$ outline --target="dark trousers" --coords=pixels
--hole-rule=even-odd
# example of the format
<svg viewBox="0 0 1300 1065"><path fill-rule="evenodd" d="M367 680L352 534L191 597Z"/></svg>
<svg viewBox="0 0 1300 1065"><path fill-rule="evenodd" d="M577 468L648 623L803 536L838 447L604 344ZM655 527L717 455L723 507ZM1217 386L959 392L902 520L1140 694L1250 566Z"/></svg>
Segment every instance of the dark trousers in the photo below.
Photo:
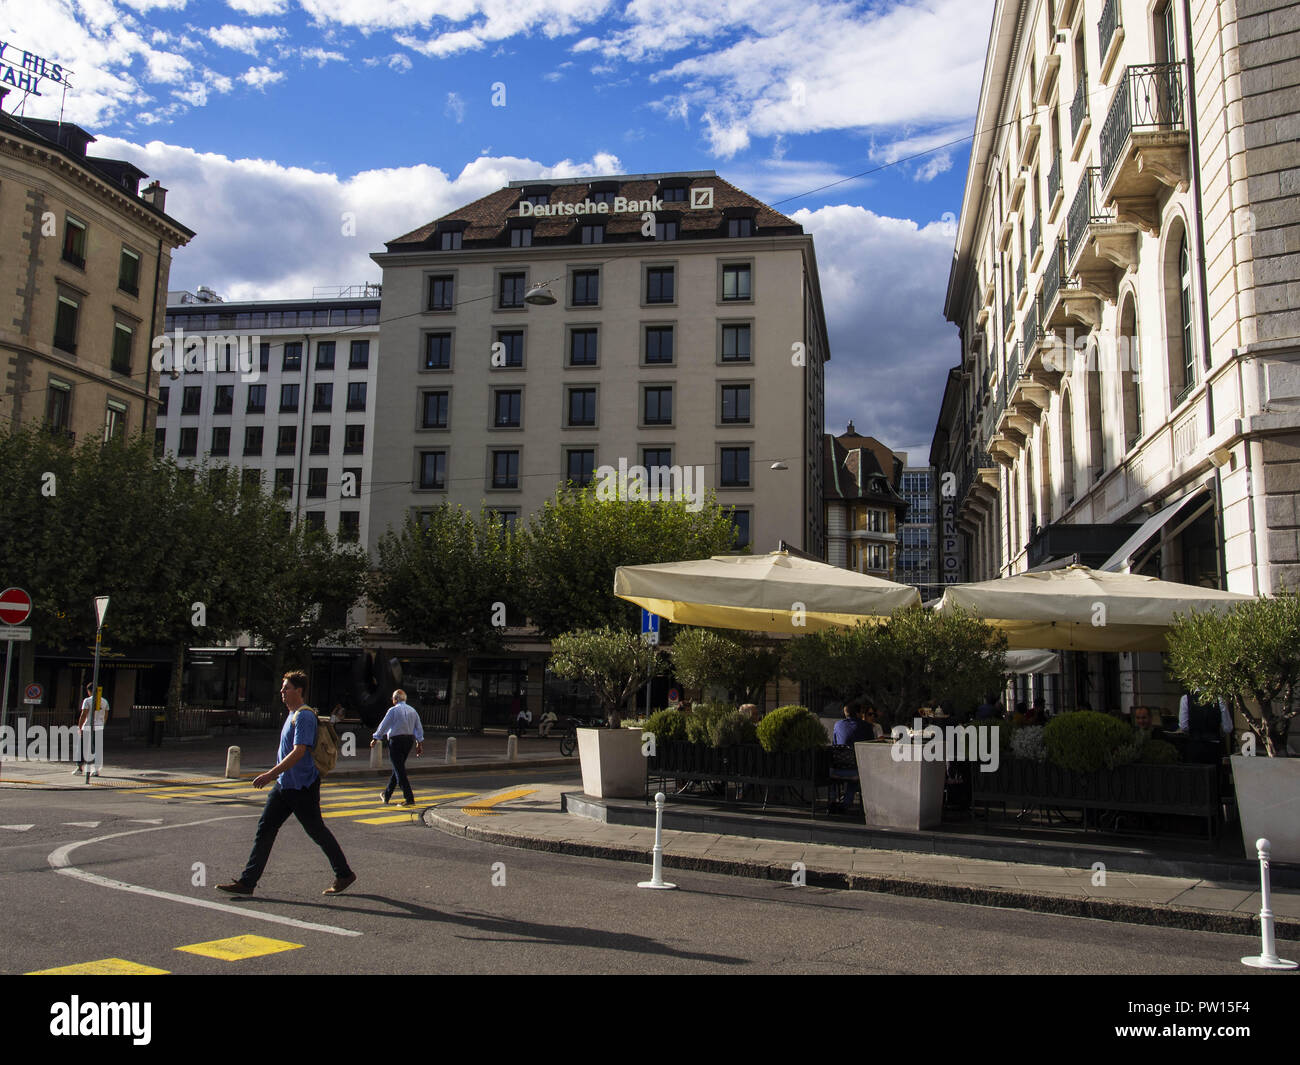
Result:
<svg viewBox="0 0 1300 1065"><path fill-rule="evenodd" d="M255 887L265 868L279 830L291 815L296 817L308 835L324 852L330 863L336 878L351 876L351 870L338 842L323 822L320 807L320 777L310 787L299 789L283 789L278 782L272 787L259 822L253 847L240 880L250 887Z"/></svg>
<svg viewBox="0 0 1300 1065"><path fill-rule="evenodd" d="M409 735L400 735L389 738L389 751L393 768L391 777L384 792L385 800L391 797L397 787L400 787L407 802L414 803L413 792L406 772L405 763L414 745L414 737Z"/></svg>

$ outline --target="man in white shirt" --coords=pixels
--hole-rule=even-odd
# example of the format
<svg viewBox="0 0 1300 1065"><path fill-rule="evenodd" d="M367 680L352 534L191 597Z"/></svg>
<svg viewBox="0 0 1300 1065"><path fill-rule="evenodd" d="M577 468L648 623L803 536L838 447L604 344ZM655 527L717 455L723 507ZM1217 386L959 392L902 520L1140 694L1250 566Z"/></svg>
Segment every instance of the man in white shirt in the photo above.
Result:
<svg viewBox="0 0 1300 1065"><path fill-rule="evenodd" d="M95 701L92 684L86 684L87 697L82 702L78 724L81 730L81 740L78 764L72 771L73 776L82 773L87 760L84 755L87 750L93 751L93 763L90 769L90 775L99 775L99 768L102 763L102 748L103 728L109 712L109 701L100 694L98 708L94 714L93 726L87 724Z"/></svg>
<svg viewBox="0 0 1300 1065"><path fill-rule="evenodd" d="M540 717L539 722L539 737L544 738L548 737L553 726L557 720L557 716L552 709L547 708Z"/></svg>
<svg viewBox="0 0 1300 1065"><path fill-rule="evenodd" d="M423 729L418 713L406 703L406 691L397 688L392 695L393 705L385 715L375 732L370 746L374 747L381 739L388 739L393 768L390 780L382 795L383 802L387 804L396 788L400 785L405 799L403 806L413 806L415 802L412 788L406 773L405 763L414 744L417 757L423 754Z"/></svg>

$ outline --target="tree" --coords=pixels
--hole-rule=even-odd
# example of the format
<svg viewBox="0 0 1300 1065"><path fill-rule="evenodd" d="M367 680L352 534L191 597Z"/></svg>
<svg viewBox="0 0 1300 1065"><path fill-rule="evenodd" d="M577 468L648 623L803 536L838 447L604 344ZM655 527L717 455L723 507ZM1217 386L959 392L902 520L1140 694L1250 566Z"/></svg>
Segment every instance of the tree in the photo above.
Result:
<svg viewBox="0 0 1300 1065"><path fill-rule="evenodd" d="M638 627L639 607L613 596L614 573L619 566L703 559L733 549L736 531L725 510L710 496L699 511L689 511L687 501L598 501L594 485L581 490L563 489L531 518L521 540L522 607L543 637L550 638L573 629Z"/></svg>
<svg viewBox="0 0 1300 1065"><path fill-rule="evenodd" d="M1177 618L1167 637L1169 671L1187 689L1206 699L1225 700L1240 714L1270 757L1285 756L1290 726L1300 708L1300 596L1289 590L1278 595L1237 604L1224 613L1195 612Z"/></svg>
<svg viewBox="0 0 1300 1065"><path fill-rule="evenodd" d="M682 684L700 696L704 688L714 685L725 686L740 703L757 701L767 684L779 677L785 650L781 645L753 634L700 628L683 628L676 633L670 649L673 671Z"/></svg>
<svg viewBox="0 0 1300 1065"><path fill-rule="evenodd" d="M577 631L557 635L552 640L552 656L550 667L558 676L584 681L601 702L606 714L606 721L613 727L618 727L622 708L630 695L646 683L657 663L660 651L641 640L639 633L607 627L596 630Z"/></svg>

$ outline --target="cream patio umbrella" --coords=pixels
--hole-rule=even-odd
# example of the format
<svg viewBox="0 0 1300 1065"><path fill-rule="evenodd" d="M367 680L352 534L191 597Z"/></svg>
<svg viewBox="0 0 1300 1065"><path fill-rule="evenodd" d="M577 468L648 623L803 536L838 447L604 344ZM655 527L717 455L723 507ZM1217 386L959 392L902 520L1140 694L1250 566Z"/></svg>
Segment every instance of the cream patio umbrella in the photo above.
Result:
<svg viewBox="0 0 1300 1065"><path fill-rule="evenodd" d="M1224 610L1253 596L1159 580L1148 576L1100 571L1074 564L1066 568L1021 574L995 580L948 587L937 609L942 611L959 607L972 612L1006 634L1010 649L1046 649L1092 651L1167 651L1166 634L1176 614L1192 611Z"/></svg>
<svg viewBox="0 0 1300 1065"><path fill-rule="evenodd" d="M921 604L919 594L914 588L778 551L763 555L725 555L694 561L619 567L615 575L614 594L675 623L773 633L800 634L835 627L849 627L866 620L883 618L897 609Z"/></svg>

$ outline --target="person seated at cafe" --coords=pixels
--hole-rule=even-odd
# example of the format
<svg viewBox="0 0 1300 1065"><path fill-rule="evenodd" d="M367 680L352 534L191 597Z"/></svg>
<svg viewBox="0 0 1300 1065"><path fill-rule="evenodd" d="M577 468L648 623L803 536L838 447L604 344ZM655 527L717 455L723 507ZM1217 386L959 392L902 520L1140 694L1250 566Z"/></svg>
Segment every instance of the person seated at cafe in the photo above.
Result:
<svg viewBox="0 0 1300 1065"><path fill-rule="evenodd" d="M873 737L863 727L861 718L862 710L861 706L856 700L844 705L842 709L843 718L836 723L833 729L833 741L835 745L850 746L854 743L868 740Z"/></svg>
<svg viewBox="0 0 1300 1065"><path fill-rule="evenodd" d="M1153 717L1152 708L1145 705L1134 706L1133 715L1133 726L1136 731L1144 734L1148 739L1159 737L1163 731L1160 720Z"/></svg>
<svg viewBox="0 0 1300 1065"><path fill-rule="evenodd" d="M986 695L983 701L976 710L976 720L986 720L998 716L996 710L996 696L990 693Z"/></svg>
<svg viewBox="0 0 1300 1065"><path fill-rule="evenodd" d="M884 734L883 728L878 721L878 714L873 704L869 701L864 701L861 706L863 733L870 733L870 735L864 735L864 739L879 740L883 738Z"/></svg>
<svg viewBox="0 0 1300 1065"><path fill-rule="evenodd" d="M761 719L761 712L757 704L749 703L740 705L738 709L741 714L747 717L750 721L756 725Z"/></svg>

